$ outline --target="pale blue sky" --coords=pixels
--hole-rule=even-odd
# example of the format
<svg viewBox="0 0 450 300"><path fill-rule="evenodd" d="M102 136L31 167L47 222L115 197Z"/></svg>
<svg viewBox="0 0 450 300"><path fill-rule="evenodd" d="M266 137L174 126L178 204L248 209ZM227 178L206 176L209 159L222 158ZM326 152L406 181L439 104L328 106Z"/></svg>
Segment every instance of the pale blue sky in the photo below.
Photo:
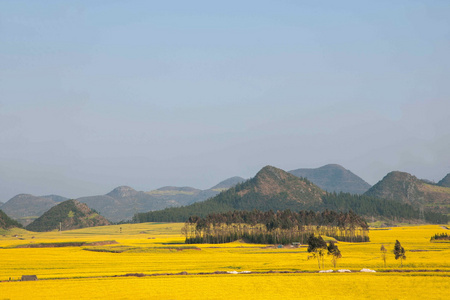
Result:
<svg viewBox="0 0 450 300"><path fill-rule="evenodd" d="M208 1L4 1L0 2L0 201L4 202L18 193L41 195L52 193L74 198L87 195L104 194L119 185L128 185L138 190L151 190L165 185L188 186L205 189L231 176L252 177L262 167L269 164L287 170L338 163L373 184L392 170L406 171L418 177L438 181L450 172L450 1L228 1L220 4Z"/></svg>

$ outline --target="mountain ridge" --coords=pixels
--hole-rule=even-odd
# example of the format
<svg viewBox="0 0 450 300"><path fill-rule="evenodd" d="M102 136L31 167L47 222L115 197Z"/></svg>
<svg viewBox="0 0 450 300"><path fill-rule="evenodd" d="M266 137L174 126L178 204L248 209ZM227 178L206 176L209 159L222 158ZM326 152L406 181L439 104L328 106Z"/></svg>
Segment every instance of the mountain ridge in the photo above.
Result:
<svg viewBox="0 0 450 300"><path fill-rule="evenodd" d="M251 210L256 209L264 211L272 210L295 209L308 209L322 202L322 195L327 193L306 179L299 178L283 170L270 166L264 166L254 177L227 190L222 192L216 196L205 201L196 203L180 208L170 208L173 212L183 210L182 215L176 215L172 220L169 218L165 221L178 221L183 218L187 219L190 216L197 215L204 216L210 213L217 213L238 210ZM152 212L135 214L133 220L137 222L150 221L146 218L152 214ZM168 209L158 212L153 212L157 214L164 214Z"/></svg>
<svg viewBox="0 0 450 300"><path fill-rule="evenodd" d="M437 183L438 186L446 187L450 187L450 173L448 173L444 178Z"/></svg>
<svg viewBox="0 0 450 300"><path fill-rule="evenodd" d="M210 190L222 190L227 189L240 183L244 182L245 180L244 178L237 176L233 176L235 177L232 177L222 181L216 185L210 188Z"/></svg>
<svg viewBox="0 0 450 300"><path fill-rule="evenodd" d="M235 211L250 211L254 210L267 211L282 211L286 210L297 211L301 210L312 211L321 211L330 210L344 212L352 210L359 215L374 218L388 222L406 221L421 222L427 222L435 224L448 223L448 217L441 214L427 211L421 212L409 204L361 195L346 193L328 193L305 178L300 178L282 170L271 166L265 166L254 177L227 190L210 199L187 206L174 208L166 208L165 210L134 214L133 222L185 222L191 218L204 217L209 214L232 213Z"/></svg>
<svg viewBox="0 0 450 300"><path fill-rule="evenodd" d="M35 218L41 215L57 204L51 197L47 196L34 196L30 194L18 194L9 200L0 207L8 216L17 220L21 220L21 223L29 223L29 217Z"/></svg>
<svg viewBox="0 0 450 300"><path fill-rule="evenodd" d="M338 164L328 164L321 167L315 168L302 168L290 171L288 172L298 177L302 177L306 178L324 190L331 192L344 192L354 194L363 194L372 186L355 174Z"/></svg>
<svg viewBox="0 0 450 300"><path fill-rule="evenodd" d="M211 189L203 190L185 186L184 187L166 186L147 192L137 191L128 186L120 186L105 195L89 196L76 199L100 212L111 221L116 222L132 219L133 215L139 212L161 210L165 208L189 205L193 203L200 202L217 195L220 191ZM234 181L230 178L218 183L225 188L230 187Z"/></svg>

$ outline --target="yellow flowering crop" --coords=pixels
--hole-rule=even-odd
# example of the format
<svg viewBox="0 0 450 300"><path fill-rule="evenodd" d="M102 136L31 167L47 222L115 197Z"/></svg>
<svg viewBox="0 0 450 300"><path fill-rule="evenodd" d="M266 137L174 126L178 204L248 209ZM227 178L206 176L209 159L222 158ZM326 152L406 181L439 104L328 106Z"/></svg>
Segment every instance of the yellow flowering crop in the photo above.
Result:
<svg viewBox="0 0 450 300"><path fill-rule="evenodd" d="M127 224L83 229L61 232L35 233L17 229L0 234L0 299L46 298L67 299L109 298L114 299L267 299L282 296L293 298L333 298L444 299L450 289L450 243L440 242L432 243L429 238L437 233L449 232L437 225L401 227L384 230L370 230L370 243L347 243L341 242L337 244L343 256L337 263L337 269L351 269L353 273L335 273L319 274L316 260L308 258L306 246L277 248L239 242L224 244L207 244L185 245L181 230L183 223L166 224L147 223L143 224ZM41 248L15 248L20 245L71 242L82 242L89 243L113 240L118 243L92 246ZM400 262L395 260L392 252L395 240L399 240L407 252L402 269L414 272L379 272L385 270L400 269ZM173 274L187 271L188 275L171 275L136 277L112 277L117 275L134 274ZM250 271L254 273L233 275L223 274L189 275L195 273L212 273L217 271ZM39 281L25 282L16 281L23 275L37 275ZM387 265L385 269L381 256L381 244L387 249ZM305 271L310 273L285 274L281 273L255 274L272 270L279 272ZM378 273L355 273L363 268L376 269ZM331 257L325 257L325 269L332 269Z"/></svg>

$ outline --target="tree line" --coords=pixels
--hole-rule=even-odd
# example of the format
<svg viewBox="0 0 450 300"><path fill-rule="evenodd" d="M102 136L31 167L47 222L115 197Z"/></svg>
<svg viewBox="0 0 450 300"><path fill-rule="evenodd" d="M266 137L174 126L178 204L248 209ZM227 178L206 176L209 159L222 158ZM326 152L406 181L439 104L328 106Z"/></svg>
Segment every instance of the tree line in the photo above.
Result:
<svg viewBox="0 0 450 300"><path fill-rule="evenodd" d="M435 235L431 237L430 241L441 240L450 240L450 236L446 233L440 233L435 234Z"/></svg>
<svg viewBox="0 0 450 300"><path fill-rule="evenodd" d="M204 217L190 216L182 230L186 238L185 242L189 244L196 243L225 243L243 239L251 243L270 244L278 244L305 243L311 234L328 236L340 241L355 242L369 242L368 226L365 220L352 211L344 213L326 210L322 212L306 211L295 212L290 210L279 211L275 212L271 210L265 212L258 210L251 211L231 211L224 213L213 213Z"/></svg>
<svg viewBox="0 0 450 300"><path fill-rule="evenodd" d="M350 209L360 215L368 217L383 217L398 222L417 219L432 224L447 224L449 220L448 216L443 214L429 211L421 211L409 204L397 202L391 200L381 199L363 195L356 195L340 192L342 193L328 193L322 197L323 201L321 207L323 209L340 210L345 211Z"/></svg>
<svg viewBox="0 0 450 300"><path fill-rule="evenodd" d="M236 189L235 187L221 193L214 198L187 206L167 208L163 210L135 214L132 221L136 223L147 222L185 222L191 216L196 215L200 217L205 217L209 214L214 213L223 213L235 210L250 210L257 209L262 211L277 210L307 210L322 211L326 209L337 211L347 211L351 210L359 215L367 217L383 218L397 222L412 220L420 220L428 223L437 224L445 224L449 222L449 217L443 214L426 211L422 212L408 204L361 195L354 195L347 193L327 193L322 196L322 202L311 205L307 205L297 202L287 200L285 195L281 194L276 196L262 196L250 192L241 197L235 193ZM237 186L238 191L243 187Z"/></svg>

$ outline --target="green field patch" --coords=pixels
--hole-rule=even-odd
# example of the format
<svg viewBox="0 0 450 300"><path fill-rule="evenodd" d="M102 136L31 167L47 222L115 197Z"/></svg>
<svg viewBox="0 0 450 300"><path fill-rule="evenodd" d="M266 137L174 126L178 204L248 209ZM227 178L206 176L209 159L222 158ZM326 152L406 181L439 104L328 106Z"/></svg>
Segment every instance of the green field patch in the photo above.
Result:
<svg viewBox="0 0 450 300"><path fill-rule="evenodd" d="M14 248L46 248L65 247L77 247L82 246L87 243L85 242L57 242L53 243L34 243L18 245Z"/></svg>
<svg viewBox="0 0 450 300"><path fill-rule="evenodd" d="M103 245L118 244L116 241L112 240L110 241L102 241L92 242L76 241L64 242L42 243L33 243L18 245L13 248L49 248L66 247L70 247L91 246L98 246Z"/></svg>
<svg viewBox="0 0 450 300"><path fill-rule="evenodd" d="M99 215L96 213L91 214L89 217L88 215L88 219L93 219L97 217Z"/></svg>

